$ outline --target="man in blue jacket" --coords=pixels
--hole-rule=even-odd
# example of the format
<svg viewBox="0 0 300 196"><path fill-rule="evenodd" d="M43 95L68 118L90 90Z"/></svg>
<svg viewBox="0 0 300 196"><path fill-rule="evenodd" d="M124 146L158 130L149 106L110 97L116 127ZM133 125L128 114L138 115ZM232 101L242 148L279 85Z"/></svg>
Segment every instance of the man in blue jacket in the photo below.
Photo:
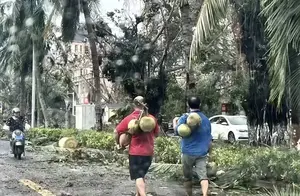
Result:
<svg viewBox="0 0 300 196"><path fill-rule="evenodd" d="M211 130L211 125L209 120L200 110L200 98L193 96L188 99L188 105L190 109L190 112L197 112L200 116L202 120L201 124L199 127L192 131L191 135L182 139L181 142L182 159L183 171L185 181L184 185L188 195L192 196L192 187L193 171L193 167L195 167L195 171L200 179L200 183L203 195L203 196L207 196L208 194L209 181L208 181L206 165L207 167L207 156L210 150L211 146L212 139ZM177 130L179 125L185 124L188 116L188 114L185 114L179 118L176 129L176 134L178 134Z"/></svg>

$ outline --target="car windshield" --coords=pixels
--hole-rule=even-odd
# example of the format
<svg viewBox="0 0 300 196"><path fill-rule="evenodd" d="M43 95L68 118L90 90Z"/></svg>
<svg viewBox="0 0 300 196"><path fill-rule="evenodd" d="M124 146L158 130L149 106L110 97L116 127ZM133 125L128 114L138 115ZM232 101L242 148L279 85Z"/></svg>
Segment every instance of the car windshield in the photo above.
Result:
<svg viewBox="0 0 300 196"><path fill-rule="evenodd" d="M227 118L232 125L247 125L247 118L245 117L231 116L233 117L227 117Z"/></svg>

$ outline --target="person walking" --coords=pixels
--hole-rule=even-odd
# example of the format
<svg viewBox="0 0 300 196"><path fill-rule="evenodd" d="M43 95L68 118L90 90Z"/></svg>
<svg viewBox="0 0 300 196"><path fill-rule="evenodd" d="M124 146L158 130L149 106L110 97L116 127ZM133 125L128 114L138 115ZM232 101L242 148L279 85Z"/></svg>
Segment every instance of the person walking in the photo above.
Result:
<svg viewBox="0 0 300 196"><path fill-rule="evenodd" d="M200 181L203 196L207 196L208 194L209 181L207 175L207 161L209 152L211 148L212 139L211 130L211 125L209 120L200 110L200 97L193 96L188 99L188 105L190 109L190 112L181 116L178 121L175 131L175 134L178 135L178 127L182 124L186 124L187 118L189 113L194 112L200 115L202 120L201 125L194 130L192 130L191 135L187 137L181 138L181 144L182 160L184 179L185 179L184 186L188 196L192 196L193 172L194 171L196 172ZM192 168L195 167L195 170Z"/></svg>
<svg viewBox="0 0 300 196"><path fill-rule="evenodd" d="M134 119L138 119L140 115L144 108L145 103L144 102L144 98L141 96L137 96L133 101L134 107L134 111L123 119L117 126L115 130L116 142L119 143L119 139L121 134L131 134L131 140L129 146L129 169L131 180L135 180L136 188L136 196L146 196L146 190L145 177L152 162L152 158L154 153L154 139L158 136L159 132L159 127L156 119L152 115L148 115L155 119L156 126L153 131L146 133L140 133L132 135L128 129L128 125L130 121Z"/></svg>

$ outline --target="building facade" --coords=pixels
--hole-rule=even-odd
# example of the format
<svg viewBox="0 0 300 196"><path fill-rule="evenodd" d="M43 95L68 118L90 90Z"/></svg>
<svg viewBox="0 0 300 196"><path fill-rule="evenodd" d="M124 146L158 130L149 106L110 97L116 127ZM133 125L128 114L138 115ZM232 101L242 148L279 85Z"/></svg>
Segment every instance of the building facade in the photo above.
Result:
<svg viewBox="0 0 300 196"><path fill-rule="evenodd" d="M72 65L73 69L73 82L75 87L75 91L78 99L76 104L90 104L90 99L92 95L92 89L94 85L93 73L90 49L87 34L87 32L83 30L78 30L70 47L71 52L73 56ZM103 103L107 102L108 94L113 92L113 84L105 78L101 77L101 64L100 66L100 71L101 93L103 97L102 100Z"/></svg>

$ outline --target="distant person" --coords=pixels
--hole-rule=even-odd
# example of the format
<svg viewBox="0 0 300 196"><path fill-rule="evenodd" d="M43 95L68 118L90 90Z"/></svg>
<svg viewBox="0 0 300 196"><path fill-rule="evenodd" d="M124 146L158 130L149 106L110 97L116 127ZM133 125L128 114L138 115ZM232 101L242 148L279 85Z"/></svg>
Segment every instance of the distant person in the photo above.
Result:
<svg viewBox="0 0 300 196"><path fill-rule="evenodd" d="M11 117L6 121L6 125L9 126L9 131L10 147L10 151L12 154L12 141L11 143L12 136L12 132L16 130L20 130L20 131L24 132L25 128L25 118L20 115L20 109L18 108L13 108L12 113L12 117Z"/></svg>
<svg viewBox="0 0 300 196"><path fill-rule="evenodd" d="M146 133L140 133L132 135L130 144L129 145L129 168L131 180L135 180L136 186L136 196L146 196L146 190L145 177L152 162L152 158L154 153L154 139L158 136L159 132L159 127L155 118L156 124L155 128L152 132ZM121 134L128 134L128 125L130 121L134 119L138 119L144 107L144 99L142 96L138 96L133 100L134 106L134 111L123 119L117 126L115 130L116 138L118 144L119 142L119 138Z"/></svg>
<svg viewBox="0 0 300 196"><path fill-rule="evenodd" d="M198 113L202 120L201 125L197 129L192 131L191 135L181 140L182 161L184 178L185 178L184 186L188 195L188 196L192 196L192 189L193 171L197 172L198 178L199 178L203 196L207 196L208 194L209 181L207 175L207 156L210 150L211 146L212 139L211 130L211 125L209 120L200 110L200 98L196 97L197 96L193 96L188 99L188 105L190 109L189 113L194 112ZM178 135L178 125L185 124L187 120L188 114L183 114L179 119L174 133ZM174 119L173 123L176 124L176 120ZM192 169L195 167L195 170Z"/></svg>

